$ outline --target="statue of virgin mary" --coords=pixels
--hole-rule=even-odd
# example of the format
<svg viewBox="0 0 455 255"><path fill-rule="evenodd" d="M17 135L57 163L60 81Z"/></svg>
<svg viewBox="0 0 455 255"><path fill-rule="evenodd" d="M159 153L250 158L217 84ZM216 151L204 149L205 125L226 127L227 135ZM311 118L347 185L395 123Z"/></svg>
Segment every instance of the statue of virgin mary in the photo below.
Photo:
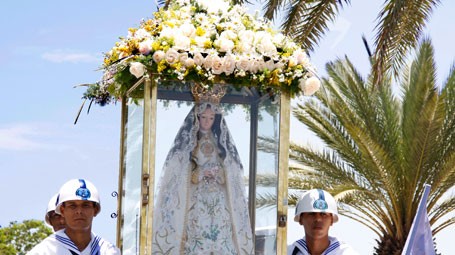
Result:
<svg viewBox="0 0 455 255"><path fill-rule="evenodd" d="M243 178L243 168L237 150L224 119L219 103L219 98L215 102L209 97L199 97L193 93L197 102L185 119L166 158L158 188L153 218L152 254L183 254L187 255L196 254L200 255L205 254L239 255L254 254L252 234Z"/></svg>

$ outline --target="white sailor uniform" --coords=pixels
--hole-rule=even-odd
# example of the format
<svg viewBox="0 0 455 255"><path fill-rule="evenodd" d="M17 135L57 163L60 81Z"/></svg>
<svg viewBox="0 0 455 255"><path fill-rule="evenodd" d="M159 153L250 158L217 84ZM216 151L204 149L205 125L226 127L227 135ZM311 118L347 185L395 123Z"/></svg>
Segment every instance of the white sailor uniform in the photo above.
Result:
<svg viewBox="0 0 455 255"><path fill-rule="evenodd" d="M71 241L69 237L65 234L64 229L62 229L49 236L33 248L32 250L27 253L27 255L121 255L120 250L114 245L93 233L91 235L91 240L89 244L83 251L79 251L75 244Z"/></svg>
<svg viewBox="0 0 455 255"><path fill-rule="evenodd" d="M343 242L338 240L337 238L328 236L330 237L329 238L330 243L328 247L322 254L323 255L358 255L358 253L353 250L349 245ZM305 238L303 238L298 240L288 247L288 255L311 255L309 252Z"/></svg>

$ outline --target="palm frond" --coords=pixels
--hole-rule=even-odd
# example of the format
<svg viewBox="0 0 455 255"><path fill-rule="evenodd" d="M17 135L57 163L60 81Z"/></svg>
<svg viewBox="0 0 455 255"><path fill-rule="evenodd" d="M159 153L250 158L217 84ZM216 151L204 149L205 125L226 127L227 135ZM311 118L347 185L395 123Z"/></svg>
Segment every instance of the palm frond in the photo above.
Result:
<svg viewBox="0 0 455 255"><path fill-rule="evenodd" d="M267 0L269 1L264 1L263 7L262 9L264 13L264 17L265 17L270 20L274 20L276 16L280 11L282 7L286 4L287 1L279 0Z"/></svg>
<svg viewBox="0 0 455 255"><path fill-rule="evenodd" d="M408 1L396 0L386 1L386 3L378 16L378 24L376 28L377 31L375 40L374 69L375 82L381 80L386 72L391 69L394 75L397 75L401 66L403 66L405 57L409 50L416 46L420 38L423 29L433 9L441 1L437 0Z"/></svg>
<svg viewBox="0 0 455 255"><path fill-rule="evenodd" d="M281 26L282 30L301 44L306 49L310 51L314 49L314 46L318 43L320 39L328 29L328 24L334 20L339 11L339 8L343 7L343 2L335 0L317 1L294 0L289 2L289 4L285 7L284 14L286 18ZM344 1L349 4L349 0Z"/></svg>

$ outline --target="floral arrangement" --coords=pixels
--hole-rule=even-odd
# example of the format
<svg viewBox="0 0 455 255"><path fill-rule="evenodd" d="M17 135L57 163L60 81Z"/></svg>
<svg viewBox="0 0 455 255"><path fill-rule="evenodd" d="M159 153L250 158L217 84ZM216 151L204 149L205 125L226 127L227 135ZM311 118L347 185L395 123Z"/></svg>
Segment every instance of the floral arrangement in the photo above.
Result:
<svg viewBox="0 0 455 255"><path fill-rule="evenodd" d="M130 28L127 36L121 38L109 52L105 53L103 68L104 72L103 79L95 84L91 84L83 96L100 104L105 104L122 96L141 76L152 74L154 78L197 82L209 86L218 83L229 83L237 87L255 87L261 91L268 89L288 92L292 97L300 92L309 96L319 89L320 82L306 53L300 46L288 37L273 29L270 23L254 15L247 13L247 9L239 5L234 5L226 0L175 0L167 7L154 13L154 19L143 20L138 28Z"/></svg>

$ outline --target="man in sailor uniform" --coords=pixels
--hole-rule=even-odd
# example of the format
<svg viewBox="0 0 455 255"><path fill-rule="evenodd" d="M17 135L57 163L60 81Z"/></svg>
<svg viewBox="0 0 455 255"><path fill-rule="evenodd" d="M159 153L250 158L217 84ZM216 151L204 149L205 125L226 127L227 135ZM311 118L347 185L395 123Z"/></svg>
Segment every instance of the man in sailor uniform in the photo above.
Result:
<svg viewBox="0 0 455 255"><path fill-rule="evenodd" d="M45 216L45 222L50 226L53 228L54 232L56 232L61 229L64 229L66 225L65 226L65 221L63 217L55 212L56 205L58 196L58 194L56 194L49 200L47 210Z"/></svg>
<svg viewBox="0 0 455 255"><path fill-rule="evenodd" d="M304 227L305 235L303 238L296 241L288 248L288 255L359 255L350 246L334 237L328 236L329 228L338 221L338 215L337 206L334 198L326 191L319 189L314 189L306 192L299 201L297 205L294 220Z"/></svg>
<svg viewBox="0 0 455 255"><path fill-rule="evenodd" d="M95 186L87 180L81 179L73 179L64 184L59 191L55 212L61 215L65 220L67 227L56 232L45 239L31 250L27 255L121 255L120 251L116 246L96 235L92 231L92 223L93 219L101 210L99 194Z"/></svg>

